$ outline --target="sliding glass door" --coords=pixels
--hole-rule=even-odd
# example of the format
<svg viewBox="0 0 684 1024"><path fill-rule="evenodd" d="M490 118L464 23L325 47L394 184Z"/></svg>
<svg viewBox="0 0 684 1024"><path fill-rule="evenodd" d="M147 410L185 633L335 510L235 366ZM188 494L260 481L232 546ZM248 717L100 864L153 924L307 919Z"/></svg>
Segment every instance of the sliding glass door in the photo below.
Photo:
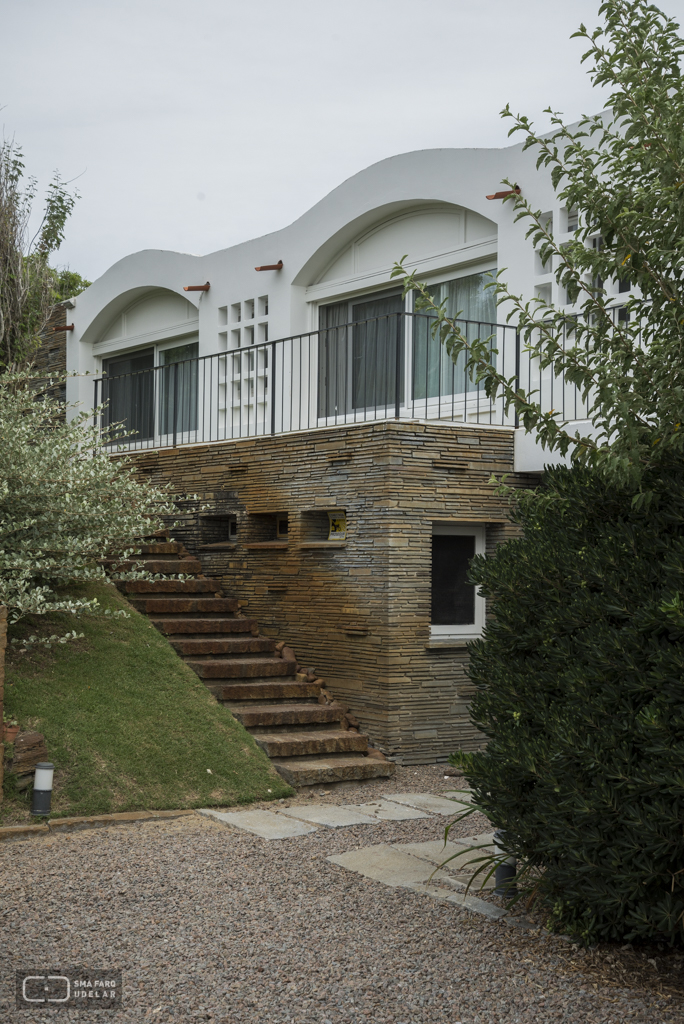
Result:
<svg viewBox="0 0 684 1024"><path fill-rule="evenodd" d="M426 315L418 314L414 317L412 370L414 400L434 398L461 394L477 390L478 386L471 381L465 367L465 360L463 352L454 364L438 337L433 337L431 327L433 320ZM493 289L485 287L497 273L494 271L472 275L430 286L430 292L436 304L444 302L447 316L458 319L461 330L468 340L484 339L495 333L496 305Z"/></svg>
<svg viewBox="0 0 684 1024"><path fill-rule="evenodd" d="M154 347L127 355L122 355L103 360L102 401L107 405L102 416L104 429L120 422L130 434L121 443L133 443L153 438L155 425L154 396Z"/></svg>
<svg viewBox="0 0 684 1024"><path fill-rule="evenodd" d="M352 301L347 301L321 307L319 311L318 416L329 418L364 409L378 410L395 405L399 385L399 399L403 400L404 374L404 301L400 291Z"/></svg>

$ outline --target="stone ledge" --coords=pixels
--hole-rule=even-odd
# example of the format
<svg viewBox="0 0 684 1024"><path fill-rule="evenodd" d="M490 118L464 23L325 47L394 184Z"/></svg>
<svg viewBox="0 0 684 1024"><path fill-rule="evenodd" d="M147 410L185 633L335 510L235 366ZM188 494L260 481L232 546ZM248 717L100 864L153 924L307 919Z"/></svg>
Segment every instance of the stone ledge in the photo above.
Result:
<svg viewBox="0 0 684 1024"><path fill-rule="evenodd" d="M244 545L245 549L250 550L283 550L287 549L289 545L287 541L267 541L263 542L258 542L248 543Z"/></svg>
<svg viewBox="0 0 684 1024"><path fill-rule="evenodd" d="M477 637L465 639L440 639L436 638L428 640L425 644L425 648L429 650L433 650L466 649L468 644Z"/></svg>
<svg viewBox="0 0 684 1024"><path fill-rule="evenodd" d="M21 834L36 835L47 835L54 829L60 827L69 827L93 824L115 824L125 822L175 818L195 814L194 809L179 809L181 810L124 812L84 817L71 817L50 819L48 823L0 827L0 840Z"/></svg>
<svg viewBox="0 0 684 1024"><path fill-rule="evenodd" d="M327 549L335 549L346 548L348 542L326 541L313 541L311 542L304 542L298 545L300 549L318 549L322 550Z"/></svg>

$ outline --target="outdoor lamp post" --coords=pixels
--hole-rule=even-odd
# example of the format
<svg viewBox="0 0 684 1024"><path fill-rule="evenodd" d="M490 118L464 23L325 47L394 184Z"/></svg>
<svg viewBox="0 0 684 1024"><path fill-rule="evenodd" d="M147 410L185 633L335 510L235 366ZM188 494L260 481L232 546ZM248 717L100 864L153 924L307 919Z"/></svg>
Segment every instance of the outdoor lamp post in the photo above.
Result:
<svg viewBox="0 0 684 1024"><path fill-rule="evenodd" d="M39 762L36 766L31 812L32 815L41 816L49 816L51 808L51 798L53 785L54 765L48 762Z"/></svg>
<svg viewBox="0 0 684 1024"><path fill-rule="evenodd" d="M508 856L506 860L496 866L495 873L495 887L494 894L499 897L509 898L517 895L517 889L514 883L516 872L516 857ZM506 853L502 848L505 838L505 830L497 830L494 834L494 852L496 856L502 856Z"/></svg>

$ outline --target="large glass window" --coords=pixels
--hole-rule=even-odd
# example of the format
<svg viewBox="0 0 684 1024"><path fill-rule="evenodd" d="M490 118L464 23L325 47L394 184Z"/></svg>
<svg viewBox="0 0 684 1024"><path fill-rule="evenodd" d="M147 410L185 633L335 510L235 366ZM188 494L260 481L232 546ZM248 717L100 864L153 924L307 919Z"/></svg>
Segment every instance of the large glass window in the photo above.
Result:
<svg viewBox="0 0 684 1024"><path fill-rule="evenodd" d="M107 404L103 416L103 426L107 427L116 423L122 422L130 434L122 443L131 443L152 438L154 433L154 349L150 348L127 355L115 356L103 361L102 402Z"/></svg>
<svg viewBox="0 0 684 1024"><path fill-rule="evenodd" d="M462 353L454 364L439 339L432 336L431 327L433 320L426 315L417 314L414 319L412 369L414 399L425 399L464 393L476 390L478 386L470 380L465 368L465 359ZM486 338L495 333L496 313L496 303L493 289L484 287L493 280L494 270L448 281L430 286L430 293L437 304L444 302L447 316L459 319L459 326L469 341Z"/></svg>
<svg viewBox="0 0 684 1024"><path fill-rule="evenodd" d="M360 409L377 409L395 405L397 393L403 399L404 377L404 301L400 291L320 307L319 315L319 373L318 404L319 416L333 416Z"/></svg>

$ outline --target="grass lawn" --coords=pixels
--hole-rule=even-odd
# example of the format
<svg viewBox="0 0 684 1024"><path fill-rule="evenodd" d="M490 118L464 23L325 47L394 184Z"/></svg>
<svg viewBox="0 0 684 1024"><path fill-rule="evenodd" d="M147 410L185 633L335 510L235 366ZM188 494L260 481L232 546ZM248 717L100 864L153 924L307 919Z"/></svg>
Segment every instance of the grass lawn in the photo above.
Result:
<svg viewBox="0 0 684 1024"><path fill-rule="evenodd" d="M8 645L4 711L18 720L21 729L44 733L50 760L56 765L52 816L85 815L130 810L183 808L233 805L286 796L293 792L244 728L217 702L146 617L136 612L111 584L80 588L77 595L97 596L104 607L127 610L129 618L57 615L28 619L11 628L10 637L63 634L75 629L86 634L83 639L45 649ZM5 800L0 806L0 821L6 824L29 820L30 791L17 795L12 778L5 777Z"/></svg>

